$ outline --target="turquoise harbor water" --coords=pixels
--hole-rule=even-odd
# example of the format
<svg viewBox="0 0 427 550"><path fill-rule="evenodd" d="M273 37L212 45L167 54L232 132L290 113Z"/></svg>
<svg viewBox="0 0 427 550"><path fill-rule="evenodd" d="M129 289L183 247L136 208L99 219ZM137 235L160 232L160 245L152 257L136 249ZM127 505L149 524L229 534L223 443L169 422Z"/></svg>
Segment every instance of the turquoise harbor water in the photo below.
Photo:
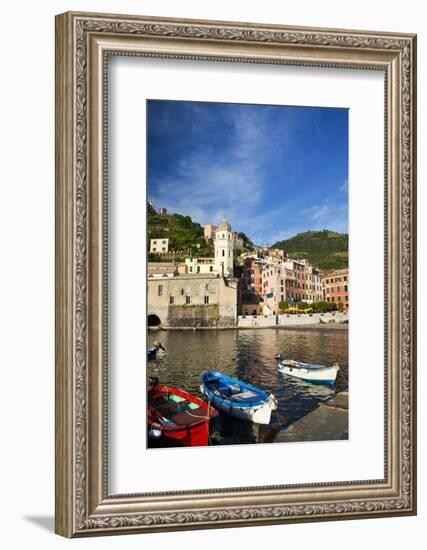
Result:
<svg viewBox="0 0 427 550"><path fill-rule="evenodd" d="M331 398L339 391L347 389L347 385L340 373L333 389L319 384L315 385L283 375L278 370L274 356L278 353L282 353L284 357L307 362L329 365L333 363L337 356L345 377L348 381L348 329L308 329L282 330L273 329L251 330L161 331L150 332L148 338L150 345L159 340L168 350L167 355L147 363L147 379L151 376L158 376L161 383L181 388L200 397L200 373L206 369L217 370L237 377L274 394L279 401L278 414L273 413L270 427L262 427L221 414L215 423L212 435L212 444L232 444L255 443L269 440L272 431L285 427L314 409L318 403Z"/></svg>

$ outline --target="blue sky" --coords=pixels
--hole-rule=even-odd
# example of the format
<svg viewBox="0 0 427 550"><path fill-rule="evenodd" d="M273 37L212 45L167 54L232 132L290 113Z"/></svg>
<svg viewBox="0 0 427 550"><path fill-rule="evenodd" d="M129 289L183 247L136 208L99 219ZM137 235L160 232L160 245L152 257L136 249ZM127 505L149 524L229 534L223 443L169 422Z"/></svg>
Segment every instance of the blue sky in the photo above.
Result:
<svg viewBox="0 0 427 550"><path fill-rule="evenodd" d="M328 229L341 232L348 232L348 110L342 109L167 101L149 101L147 106L148 114L148 196L156 208L165 207L170 211L188 215L201 224L218 223L225 215L235 231L243 231L257 244L269 243L288 238L302 231Z"/></svg>

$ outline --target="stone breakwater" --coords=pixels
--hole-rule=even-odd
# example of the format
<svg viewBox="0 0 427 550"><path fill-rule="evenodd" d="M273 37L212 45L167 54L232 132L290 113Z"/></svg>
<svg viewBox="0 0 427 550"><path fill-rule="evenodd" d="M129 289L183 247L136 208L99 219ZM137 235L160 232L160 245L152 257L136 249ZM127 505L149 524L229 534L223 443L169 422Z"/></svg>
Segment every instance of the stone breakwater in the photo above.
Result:
<svg viewBox="0 0 427 550"><path fill-rule="evenodd" d="M314 410L279 432L274 439L275 442L327 441L328 440L344 440L348 439L348 391L338 393L334 398L319 404Z"/></svg>

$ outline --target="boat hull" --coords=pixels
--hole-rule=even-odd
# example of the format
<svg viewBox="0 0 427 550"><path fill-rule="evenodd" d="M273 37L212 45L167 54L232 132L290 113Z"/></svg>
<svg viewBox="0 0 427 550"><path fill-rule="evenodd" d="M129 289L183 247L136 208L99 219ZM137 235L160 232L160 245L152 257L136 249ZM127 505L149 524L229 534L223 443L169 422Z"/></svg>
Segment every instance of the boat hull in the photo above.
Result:
<svg viewBox="0 0 427 550"><path fill-rule="evenodd" d="M209 445L209 435L212 428L212 420L208 420L190 428L179 428L175 429L171 428L161 428L161 436L158 441L158 446L172 447L207 446ZM149 425L149 429L156 429L156 423Z"/></svg>
<svg viewBox="0 0 427 550"><path fill-rule="evenodd" d="M267 402L255 407L240 407L232 405L225 401L219 400L218 398L212 397L212 403L214 408L239 419L259 424L270 424L271 414L273 409L271 404Z"/></svg>
<svg viewBox="0 0 427 550"><path fill-rule="evenodd" d="M156 355L157 351L156 348L152 347L147 349L147 359L150 360L154 360L156 359Z"/></svg>
<svg viewBox="0 0 427 550"><path fill-rule="evenodd" d="M323 384L333 386L335 383L338 371L340 367L338 365L334 365L331 367L326 367L323 369L308 369L303 367L287 365L283 363L279 363L279 371L284 374L316 384Z"/></svg>
<svg viewBox="0 0 427 550"><path fill-rule="evenodd" d="M216 409L227 414L243 420L259 424L270 424L271 412L277 408L277 401L274 396L237 379L211 371L206 371L202 376L202 384L200 389ZM220 395L210 386L209 377L216 377L232 386L239 386L241 390L246 390L259 398L252 404L241 402L233 401L238 395L230 395L227 399L224 394Z"/></svg>
<svg viewBox="0 0 427 550"><path fill-rule="evenodd" d="M181 390L167 386L155 386L149 390L148 395L147 432L150 440L150 434L156 434L155 440L152 438L150 446L162 446L173 447L180 446L184 447L191 446L207 446L209 443L209 435L213 424L213 420L218 414L214 407L199 398ZM180 402L178 401L176 409L169 415L163 415L161 411L157 410L155 406L150 404L160 399L165 396L175 396L194 405L197 409L184 410L180 409Z"/></svg>

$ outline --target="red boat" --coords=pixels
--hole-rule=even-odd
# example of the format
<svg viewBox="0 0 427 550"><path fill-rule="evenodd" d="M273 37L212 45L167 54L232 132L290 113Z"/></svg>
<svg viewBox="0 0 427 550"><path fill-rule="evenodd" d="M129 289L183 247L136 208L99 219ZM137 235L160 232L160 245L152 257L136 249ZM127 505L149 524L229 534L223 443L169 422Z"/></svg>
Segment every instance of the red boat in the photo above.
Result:
<svg viewBox="0 0 427 550"><path fill-rule="evenodd" d="M154 386L148 390L148 409L147 414L148 436L154 447L156 441L162 446L207 446L209 442L209 434L212 427L212 421L219 413L208 403L182 390L172 387L158 384L157 379Z"/></svg>

